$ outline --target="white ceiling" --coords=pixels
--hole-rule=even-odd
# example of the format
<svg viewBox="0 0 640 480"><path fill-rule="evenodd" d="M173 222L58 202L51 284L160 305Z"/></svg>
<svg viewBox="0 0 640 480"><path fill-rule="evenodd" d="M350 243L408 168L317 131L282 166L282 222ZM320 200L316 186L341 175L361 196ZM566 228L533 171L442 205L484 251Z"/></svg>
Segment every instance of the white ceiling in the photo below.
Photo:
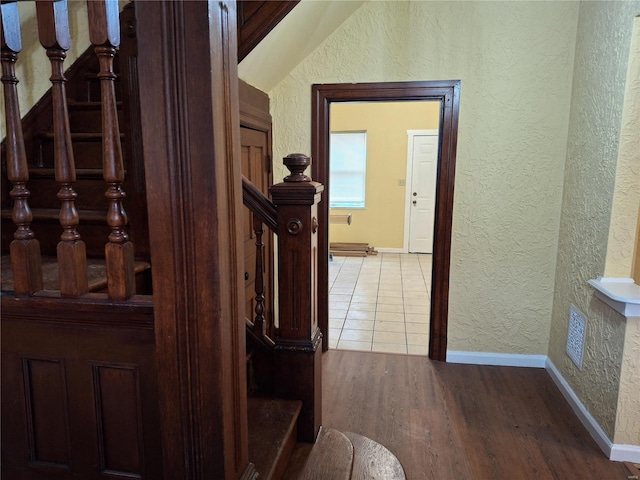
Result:
<svg viewBox="0 0 640 480"><path fill-rule="evenodd" d="M238 70L240 78L246 82L267 93L271 91L282 79L313 51L334 31L366 1L351 0L302 0L299 4L287 15L239 65Z"/></svg>

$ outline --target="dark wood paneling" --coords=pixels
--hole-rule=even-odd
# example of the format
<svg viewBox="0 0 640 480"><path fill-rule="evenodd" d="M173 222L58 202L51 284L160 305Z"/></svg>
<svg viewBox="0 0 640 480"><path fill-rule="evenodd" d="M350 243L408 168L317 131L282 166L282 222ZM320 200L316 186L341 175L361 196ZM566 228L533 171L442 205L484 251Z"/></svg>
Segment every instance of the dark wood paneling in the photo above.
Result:
<svg viewBox="0 0 640 480"><path fill-rule="evenodd" d="M74 301L60 298L59 293L45 292L46 296L17 299L2 295L2 479L24 478L97 479L107 475L112 478L162 478L162 469L152 304L149 297L134 297L129 304L108 301L105 294L90 294L81 300Z"/></svg>
<svg viewBox="0 0 640 480"><path fill-rule="evenodd" d="M238 61L242 61L253 49L295 6L300 0L287 0L283 1L273 0L267 1L239 1L237 5L238 31Z"/></svg>
<svg viewBox="0 0 640 480"><path fill-rule="evenodd" d="M69 446L68 409L65 366L63 359L43 359L23 358L23 365L26 405L30 459L30 464L40 464L65 468L69 468Z"/></svg>
<svg viewBox="0 0 640 480"><path fill-rule="evenodd" d="M109 474L140 476L142 472L143 457L141 435L142 429L140 409L139 378L138 368L134 365L124 366L94 365L93 369L98 427L98 439L102 472Z"/></svg>
<svg viewBox="0 0 640 480"><path fill-rule="evenodd" d="M312 137L313 179L325 185L324 201L319 204L319 222L321 226L318 247L320 261L318 267L319 324L323 334L323 350L328 350L328 221L330 180L329 169L329 121L330 103L335 102L358 101L407 101L432 100L441 102L440 125L440 142L437 177L432 278L432 290L429 355L431 359L444 361L446 357L447 338L449 278L452 219L460 86L460 80L448 81L438 81L312 85Z"/></svg>

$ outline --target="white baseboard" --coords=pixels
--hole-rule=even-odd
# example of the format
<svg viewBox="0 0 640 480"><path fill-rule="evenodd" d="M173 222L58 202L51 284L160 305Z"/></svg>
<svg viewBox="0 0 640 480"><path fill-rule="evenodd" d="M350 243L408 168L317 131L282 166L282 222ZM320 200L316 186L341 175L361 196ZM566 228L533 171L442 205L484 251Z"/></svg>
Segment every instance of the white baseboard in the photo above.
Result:
<svg viewBox="0 0 640 480"><path fill-rule="evenodd" d="M500 353L482 352L448 351L446 361L450 363L472 364L481 365L506 366L538 368L545 368L547 356L543 355L507 354Z"/></svg>
<svg viewBox="0 0 640 480"><path fill-rule="evenodd" d="M613 444L606 433L589 412L557 368L550 359L547 358L546 365L546 369L550 376L582 423L608 458L613 461L626 461L635 463L640 462L640 446L635 445Z"/></svg>
<svg viewBox="0 0 640 480"><path fill-rule="evenodd" d="M640 463L640 446L634 445L617 444L613 444L609 458L613 461L619 461L636 463Z"/></svg>
<svg viewBox="0 0 640 480"><path fill-rule="evenodd" d="M547 359L546 365L546 369L550 376L582 423L604 453L610 457L613 444L606 433L589 412L557 368L550 359Z"/></svg>

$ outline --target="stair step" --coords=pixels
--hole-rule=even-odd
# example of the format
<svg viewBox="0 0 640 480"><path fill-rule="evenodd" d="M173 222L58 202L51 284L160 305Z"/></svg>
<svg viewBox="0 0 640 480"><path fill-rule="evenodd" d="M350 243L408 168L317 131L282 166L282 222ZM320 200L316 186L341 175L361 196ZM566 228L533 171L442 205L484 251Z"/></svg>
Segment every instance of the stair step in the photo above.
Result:
<svg viewBox="0 0 640 480"><path fill-rule="evenodd" d="M68 104L70 131L76 133L98 133L102 131L102 106L101 102L85 102L69 101ZM122 102L117 102L116 106L118 113L118 122L121 127L123 124Z"/></svg>
<svg viewBox="0 0 640 480"><path fill-rule="evenodd" d="M103 179L103 169L99 168L75 168L76 178L92 178ZM30 178L55 178L55 168L33 168L33 167L29 169L29 174Z"/></svg>
<svg viewBox="0 0 640 480"><path fill-rule="evenodd" d="M344 435L352 442L354 449L354 461L352 475L352 480L406 480L404 469L395 455L382 445L364 436L350 432L344 432Z"/></svg>
<svg viewBox="0 0 640 480"><path fill-rule="evenodd" d="M354 458L354 447L350 440L342 433L334 429L321 427L315 444L298 444L293 452L290 464L282 478L286 480L347 480L351 478Z"/></svg>
<svg viewBox="0 0 640 480"><path fill-rule="evenodd" d="M106 268L104 259L87 259L87 273L89 290L93 292L102 290L107 288ZM57 257L44 256L41 258L42 262L43 283L45 290L59 290L59 279ZM13 279L10 256L8 255L3 255L1 261L2 274L1 287L2 291L13 291ZM138 274L150 268L150 263L145 261L135 261L134 272Z"/></svg>
<svg viewBox="0 0 640 480"><path fill-rule="evenodd" d="M77 180L73 185L74 190L77 194L75 201L75 207L79 210L88 210L107 211L109 203L105 196L107 187L103 179L94 177L84 177L78 176ZM32 208L40 208L44 209L61 205L56 195L60 192L60 187L52 178L44 177L32 177L29 182L29 189L31 193L29 199L29 203Z"/></svg>
<svg viewBox="0 0 640 480"><path fill-rule="evenodd" d="M249 436L249 459L256 466L256 470L260 473L260 478L267 480L280 478L287 465L296 441L296 424L303 403L296 400L289 400L253 397L248 397Z"/></svg>
<svg viewBox="0 0 640 480"><path fill-rule="evenodd" d="M60 209L50 208L33 208L31 209L34 221L43 220L50 220L58 223L59 221ZM84 210L78 210L81 223L95 223L106 224L106 211ZM12 219L12 208L2 208L1 213L1 217L4 219Z"/></svg>
<svg viewBox="0 0 640 480"><path fill-rule="evenodd" d="M102 103L98 101L79 101L68 99L68 106L69 110L96 110L101 111L102 107ZM119 100L116 104L117 108L121 108L123 103Z"/></svg>
<svg viewBox="0 0 640 480"><path fill-rule="evenodd" d="M102 142L102 132L82 132L80 133L71 133L71 140L74 141L97 142ZM41 132L37 134L41 139L50 141L54 141L54 132ZM124 139L124 134L120 133L121 140Z"/></svg>

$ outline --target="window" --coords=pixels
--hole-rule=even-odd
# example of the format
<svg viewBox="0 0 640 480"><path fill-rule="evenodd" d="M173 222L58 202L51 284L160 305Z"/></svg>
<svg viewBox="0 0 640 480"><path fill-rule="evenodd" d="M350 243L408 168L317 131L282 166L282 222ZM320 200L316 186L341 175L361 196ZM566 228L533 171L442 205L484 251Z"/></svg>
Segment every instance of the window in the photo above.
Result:
<svg viewBox="0 0 640 480"><path fill-rule="evenodd" d="M330 144L330 208L365 208L366 162L366 132L337 132L331 133Z"/></svg>

